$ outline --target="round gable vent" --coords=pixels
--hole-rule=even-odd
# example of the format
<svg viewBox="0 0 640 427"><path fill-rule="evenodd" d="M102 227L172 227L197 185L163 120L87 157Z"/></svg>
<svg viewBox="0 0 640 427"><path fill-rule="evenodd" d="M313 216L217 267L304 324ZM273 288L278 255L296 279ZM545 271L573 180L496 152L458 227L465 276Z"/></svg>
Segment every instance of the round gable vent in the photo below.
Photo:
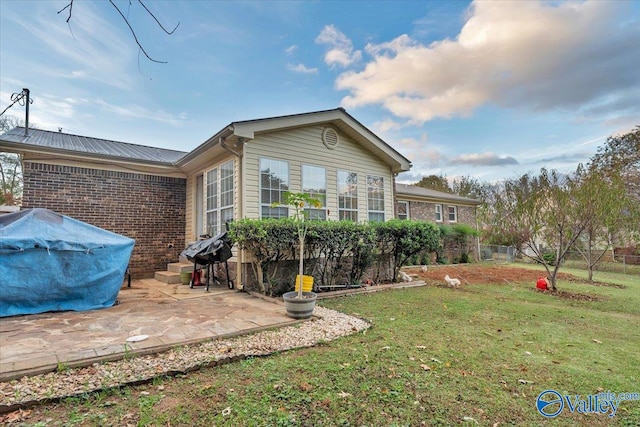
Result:
<svg viewBox="0 0 640 427"><path fill-rule="evenodd" d="M322 140L324 145L329 149L333 149L338 146L339 141L339 137L337 132L332 128L325 128L322 133Z"/></svg>

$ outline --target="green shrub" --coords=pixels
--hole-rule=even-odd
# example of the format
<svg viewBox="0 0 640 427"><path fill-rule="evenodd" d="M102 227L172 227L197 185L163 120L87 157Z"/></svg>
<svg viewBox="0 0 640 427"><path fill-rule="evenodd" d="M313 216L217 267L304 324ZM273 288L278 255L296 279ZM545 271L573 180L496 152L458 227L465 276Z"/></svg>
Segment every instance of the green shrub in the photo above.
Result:
<svg viewBox="0 0 640 427"><path fill-rule="evenodd" d="M556 253L551 251L543 254L543 258L544 262L548 265L555 265L556 259Z"/></svg>
<svg viewBox="0 0 640 427"><path fill-rule="evenodd" d="M296 222L289 219L264 219L260 220L244 219L229 223L229 236L240 249L246 250L253 255L254 260L252 266L261 292L265 293L264 282L272 283L277 271L278 262L288 259L294 259L298 239Z"/></svg>
<svg viewBox="0 0 640 427"><path fill-rule="evenodd" d="M387 222L365 223L356 223L349 221L310 221L305 243L305 259L317 261L308 263L305 274L311 273L320 285L330 287L347 283L351 285L359 285L367 269L372 266L377 256L377 270L375 281L391 281L395 279L401 267L411 261L416 264L423 260L429 261L429 254L440 248L440 231L435 224L423 221L393 220ZM253 220L245 219L230 223L230 236L240 249L248 251L252 256L252 266L261 292L265 293L264 283L269 283L271 289L282 289L275 279L279 262L297 259L298 237L295 222L289 219L275 219ZM351 260L351 269L347 267Z"/></svg>
<svg viewBox="0 0 640 427"><path fill-rule="evenodd" d="M481 250L481 259L484 260L488 260L493 258L493 253L491 249L487 247L483 247Z"/></svg>
<svg viewBox="0 0 640 427"><path fill-rule="evenodd" d="M426 250L431 252L437 250L440 246L440 233L439 228L434 224L429 222L414 220L416 221L395 219L386 222L374 223L377 236L377 241L381 251L389 255L392 266L393 277L386 280L395 280L401 267L406 264L410 257Z"/></svg>

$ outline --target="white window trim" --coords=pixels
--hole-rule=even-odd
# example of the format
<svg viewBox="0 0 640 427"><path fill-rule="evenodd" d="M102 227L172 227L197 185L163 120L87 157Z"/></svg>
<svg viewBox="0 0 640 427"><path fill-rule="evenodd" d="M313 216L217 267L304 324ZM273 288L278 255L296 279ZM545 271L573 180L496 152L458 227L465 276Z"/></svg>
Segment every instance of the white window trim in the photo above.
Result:
<svg viewBox="0 0 640 427"><path fill-rule="evenodd" d="M382 221L384 222L386 219L386 214L384 205L385 201L385 193L384 180L384 176L371 174L367 174L366 182L367 206L367 220L370 221L370 213L382 214ZM369 209L369 179L370 177L374 178L378 178L382 179L382 194L383 210L373 210Z"/></svg>
<svg viewBox="0 0 640 427"><path fill-rule="evenodd" d="M406 206L406 214L405 212L406 218L403 219L410 219L410 211L409 209L410 205L409 201L397 201L399 207L401 203L402 204ZM398 219L400 219L399 217L400 215L398 211L398 213Z"/></svg>
<svg viewBox="0 0 640 427"><path fill-rule="evenodd" d="M435 221L438 222L443 222L443 205L441 204L435 204ZM438 220L438 212L440 217ZM439 213L438 211L438 207L440 208Z"/></svg>
<svg viewBox="0 0 640 427"><path fill-rule="evenodd" d="M338 218L339 221L341 212L355 213L356 221L357 223L359 216L359 196L358 192L359 188L358 180L358 176L357 172L350 171L346 170L336 170L337 194L337 198ZM341 172L348 174L346 175L352 174L356 174L355 192L355 196L346 196L350 198L355 198L355 208L340 208L340 196L341 198L340 186L341 184L339 176Z"/></svg>
<svg viewBox="0 0 640 427"><path fill-rule="evenodd" d="M231 209L232 213L231 217L235 219L235 194L236 190L235 185L235 159L231 159L218 164L213 167L206 170L203 175L203 188L204 198L203 207L204 212L203 216L204 228L203 227L204 232L213 235L220 233L222 230L222 212ZM231 175L231 191L232 195L230 204L222 206L222 168L229 163L231 163L232 174ZM208 209L208 187L209 185L208 174L215 170L216 177L216 192L217 206L212 209ZM211 226L208 222L208 217L211 212L216 212L216 224L213 225L213 230L211 230Z"/></svg>
<svg viewBox="0 0 640 427"><path fill-rule="evenodd" d="M286 163L287 167L287 179L290 192L291 190L291 165L289 161L282 159L275 158L271 157L261 156L258 160L258 181L259 203L259 215L260 219L265 218L262 213L264 205L271 207L271 204L264 204L262 198L262 173L261 164L262 160L268 160ZM282 208L287 209L287 217L290 213L290 209L287 206L283 205Z"/></svg>
<svg viewBox="0 0 640 427"><path fill-rule="evenodd" d="M457 206L448 206L448 218L449 222L453 223L457 223L458 219ZM453 210L454 219L452 221L451 216L451 214L450 209L454 209Z"/></svg>
<svg viewBox="0 0 640 427"><path fill-rule="evenodd" d="M328 220L327 201L327 169L325 166L321 166L310 164L303 163L300 168L300 172L301 178L300 187L303 193L308 194L304 190L304 170L305 166L310 167L321 169L324 171L324 188L325 192L324 197L324 204L319 208L305 208L305 211L309 212L314 211L320 212L324 211L324 220ZM309 197L318 199L312 193ZM310 215L308 216L311 218L314 216Z"/></svg>

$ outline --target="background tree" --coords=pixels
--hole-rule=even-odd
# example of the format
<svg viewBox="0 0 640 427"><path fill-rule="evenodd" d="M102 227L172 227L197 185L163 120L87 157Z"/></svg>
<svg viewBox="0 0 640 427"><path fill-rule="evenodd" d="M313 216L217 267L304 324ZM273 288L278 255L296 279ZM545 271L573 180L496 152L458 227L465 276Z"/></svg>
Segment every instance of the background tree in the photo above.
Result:
<svg viewBox="0 0 640 427"><path fill-rule="evenodd" d="M622 218L627 226L614 236L619 245L626 245L639 244L640 238L640 126L636 126L631 132L618 136L612 136L608 138L606 144L598 149L597 153L592 158L588 168L594 173L607 177L610 182L615 182L618 176L624 183L626 196L636 202L621 208Z"/></svg>
<svg viewBox="0 0 640 427"><path fill-rule="evenodd" d="M577 183L574 196L580 210L579 215L585 218L587 223L583 233L576 243L575 248L581 255L587 263L589 281L593 281L593 269L601 260L611 245L612 236L624 231L630 224L628 220L630 211L633 207L627 193L625 184L623 179L613 171L607 176L602 174L595 168L587 168L580 164L577 169L574 178Z"/></svg>
<svg viewBox="0 0 640 427"><path fill-rule="evenodd" d="M569 250L575 243L587 225L587 221L579 207L579 202L575 197L576 182L569 177L559 174L555 170L549 171L543 168L537 176L526 174L517 179L505 182L504 193L498 196L499 210L506 214L499 222L523 241L518 246L523 255L543 265L546 269L552 290L557 290L556 281L558 271Z"/></svg>
<svg viewBox="0 0 640 427"><path fill-rule="evenodd" d="M440 175L430 175L424 177L418 182L413 185L425 188L434 190L448 193L452 193L446 176Z"/></svg>
<svg viewBox="0 0 640 427"><path fill-rule="evenodd" d="M475 178L468 176L461 176L453 179L450 186L451 192L460 196L472 198L484 202L487 197L491 185L486 182L482 182Z"/></svg>
<svg viewBox="0 0 640 427"><path fill-rule="evenodd" d="M20 203L22 196L22 157L20 154L4 152L0 152L0 204L15 205ZM5 114L0 117L0 134L4 134L7 131L19 126L24 126L24 121L14 116Z"/></svg>

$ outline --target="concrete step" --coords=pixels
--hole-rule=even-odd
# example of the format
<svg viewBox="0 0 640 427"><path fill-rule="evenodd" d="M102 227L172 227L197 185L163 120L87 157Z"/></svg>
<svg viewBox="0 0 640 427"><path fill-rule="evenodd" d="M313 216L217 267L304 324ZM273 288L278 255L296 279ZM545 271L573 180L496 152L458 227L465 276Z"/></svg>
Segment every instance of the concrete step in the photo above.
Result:
<svg viewBox="0 0 640 427"><path fill-rule="evenodd" d="M176 272L164 271L156 271L154 277L154 279L167 284L176 284L181 283L181 274Z"/></svg>
<svg viewBox="0 0 640 427"><path fill-rule="evenodd" d="M179 273L186 272L192 272L194 267L193 263L187 263L179 262L177 263L169 263L168 266L168 271L173 272Z"/></svg>

